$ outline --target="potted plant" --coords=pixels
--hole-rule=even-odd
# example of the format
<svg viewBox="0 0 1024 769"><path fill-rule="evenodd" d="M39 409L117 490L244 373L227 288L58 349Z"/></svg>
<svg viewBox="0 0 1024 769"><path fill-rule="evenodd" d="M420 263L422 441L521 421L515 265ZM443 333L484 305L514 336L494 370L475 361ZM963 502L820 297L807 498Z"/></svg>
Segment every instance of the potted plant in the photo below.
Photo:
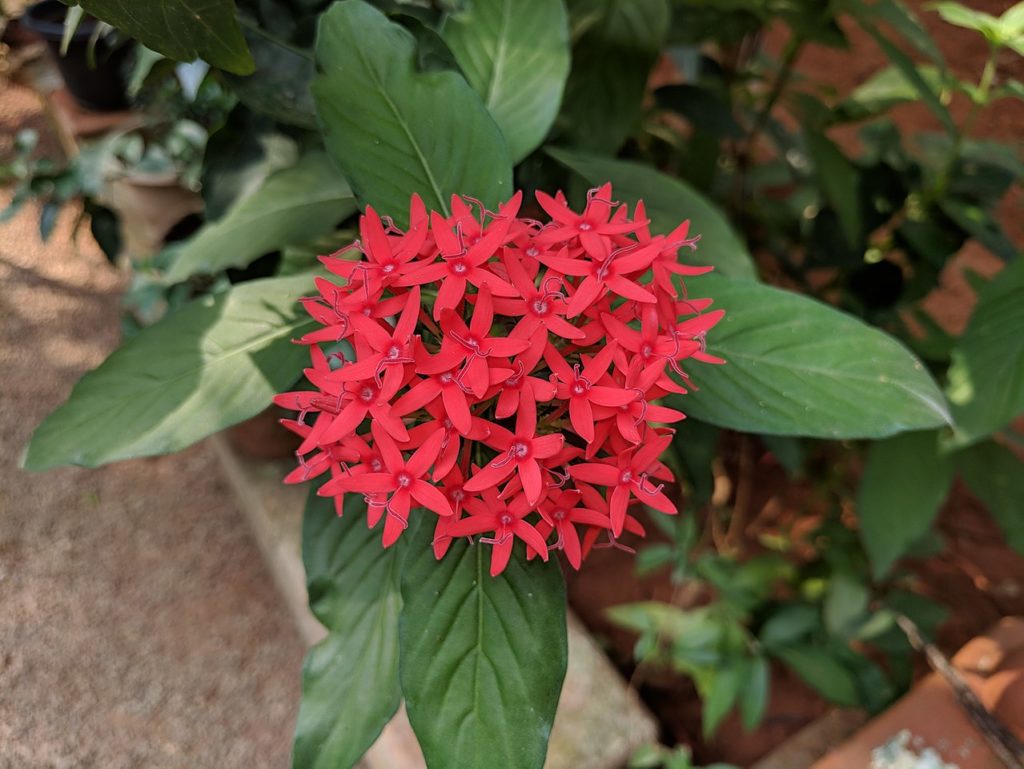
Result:
<svg viewBox="0 0 1024 769"><path fill-rule="evenodd" d="M132 48L129 41L108 25L88 15L78 15L77 21L70 21L73 11L58 0L44 0L28 6L20 20L22 27L34 33L46 42L70 94L79 105L87 109L102 111L115 111L125 109L128 105L126 69Z"/></svg>

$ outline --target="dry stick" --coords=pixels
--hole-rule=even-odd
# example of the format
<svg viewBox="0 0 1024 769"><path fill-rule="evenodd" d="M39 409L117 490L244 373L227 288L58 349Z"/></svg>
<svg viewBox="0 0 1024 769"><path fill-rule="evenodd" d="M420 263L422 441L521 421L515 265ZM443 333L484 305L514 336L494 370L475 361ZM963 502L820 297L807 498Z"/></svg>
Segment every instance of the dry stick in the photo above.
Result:
<svg viewBox="0 0 1024 769"><path fill-rule="evenodd" d="M924 653L931 668L943 678L953 691L958 703L981 733L995 755L1007 769L1024 769L1024 746L996 716L988 711L958 671L938 648L924 639L915 623L907 616L898 613L896 620L915 650Z"/></svg>

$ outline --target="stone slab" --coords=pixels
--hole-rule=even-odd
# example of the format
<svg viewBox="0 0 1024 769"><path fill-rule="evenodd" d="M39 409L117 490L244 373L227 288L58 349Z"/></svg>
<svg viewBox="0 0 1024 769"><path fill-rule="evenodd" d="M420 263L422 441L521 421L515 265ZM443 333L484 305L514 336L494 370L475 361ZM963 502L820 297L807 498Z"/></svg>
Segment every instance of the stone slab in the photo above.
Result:
<svg viewBox="0 0 1024 769"><path fill-rule="evenodd" d="M579 621L570 613L568 625L569 667L552 731L545 769L616 769L625 765L637 747L657 740L656 722ZM301 519L306 487L285 486L281 480L293 463L253 461L239 455L221 435L210 439L238 502L247 517L276 582L305 641L312 646L327 633L308 609L301 553ZM364 758L365 769L424 769L425 764L405 714L401 709Z"/></svg>

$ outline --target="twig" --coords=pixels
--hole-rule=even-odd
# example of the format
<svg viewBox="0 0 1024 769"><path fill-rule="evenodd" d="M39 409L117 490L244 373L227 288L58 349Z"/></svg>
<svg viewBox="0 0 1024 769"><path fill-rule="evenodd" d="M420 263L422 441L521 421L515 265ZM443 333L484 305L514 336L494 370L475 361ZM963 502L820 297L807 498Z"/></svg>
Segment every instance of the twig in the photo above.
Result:
<svg viewBox="0 0 1024 769"><path fill-rule="evenodd" d="M895 620L915 650L924 653L931 668L943 678L953 691L957 701L977 729L981 732L992 751L1007 769L1024 769L1024 746L996 716L988 711L962 676L938 648L924 639L915 623L907 616L898 614Z"/></svg>

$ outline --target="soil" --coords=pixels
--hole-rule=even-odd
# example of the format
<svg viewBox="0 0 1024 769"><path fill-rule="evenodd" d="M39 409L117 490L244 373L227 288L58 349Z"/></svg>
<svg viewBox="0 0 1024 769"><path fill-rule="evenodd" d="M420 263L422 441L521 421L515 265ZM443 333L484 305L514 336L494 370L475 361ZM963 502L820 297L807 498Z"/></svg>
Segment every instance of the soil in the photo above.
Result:
<svg viewBox="0 0 1024 769"><path fill-rule="evenodd" d="M203 769L288 767L292 727L298 703L303 646L239 510L233 504L212 451L203 444L171 457L126 462L96 470L68 469L29 475L18 468L19 458L35 425L65 399L76 378L99 363L119 343L119 300L126 278L111 267L85 230L76 242L70 236L78 210L63 210L51 240L44 246L38 236L38 208L30 206L0 230L0 525L0 769ZM0 78L0 156L7 152L15 129L32 126L42 133L42 152L60 152L34 93ZM7 205L11 191L0 188L0 209Z"/></svg>
<svg viewBox="0 0 1024 769"><path fill-rule="evenodd" d="M594 551L578 574L569 575L569 600L583 621L595 633L661 721L665 741L692 745L698 762L724 761L746 767L828 710L829 706L797 678L778 667L773 672L771 701L763 725L748 734L734 717L727 720L711 742L700 738L701 707L692 683L680 676L636 669L632 654L635 636L612 625L604 613L608 607L637 600L673 601L673 589L664 573L637 579L633 554L615 549ZM918 591L950 608L950 617L939 630L939 647L951 652L990 627L1000 617L1024 614L1024 559L1006 546L1003 536L981 504L958 482L940 514L939 529L948 546L943 555L910 565L918 578ZM807 506L811 497L766 455L755 468L750 510L756 512L744 538L753 543L759 531L778 527L794 532L813 528L821 512ZM810 45L797 62L797 77L820 83L824 72L838 93L847 93L885 65L885 60L870 39L856 28L847 28L852 50L838 51ZM925 300L925 308L951 333L961 333L973 308L974 297L963 275L965 268L989 277L1002 267L998 259L972 243L950 263L937 290ZM987 56L987 44L976 34L943 23L920 2L908 2L928 26L956 75L976 79ZM1021 146L1024 102L1005 102L983 114L976 126L976 135ZM896 110L893 117L905 135L940 130L937 121L923 105L909 105ZM1019 187L1005 200L1000 214L1014 242L1024 242L1024 221L1019 215L1022 199ZM999 60L1000 72L1024 80L1024 59L1008 53ZM969 6L998 15L1011 4L1005 0L975 0ZM776 54L787 39L784 30L772 30L765 43ZM849 150L856 146L856 131L844 129L832 137ZM949 105L955 119L961 120L970 106L961 98ZM735 469L735 457L728 457L728 447L736 441L726 438L726 466ZM680 603L697 605L707 597L688 595Z"/></svg>

